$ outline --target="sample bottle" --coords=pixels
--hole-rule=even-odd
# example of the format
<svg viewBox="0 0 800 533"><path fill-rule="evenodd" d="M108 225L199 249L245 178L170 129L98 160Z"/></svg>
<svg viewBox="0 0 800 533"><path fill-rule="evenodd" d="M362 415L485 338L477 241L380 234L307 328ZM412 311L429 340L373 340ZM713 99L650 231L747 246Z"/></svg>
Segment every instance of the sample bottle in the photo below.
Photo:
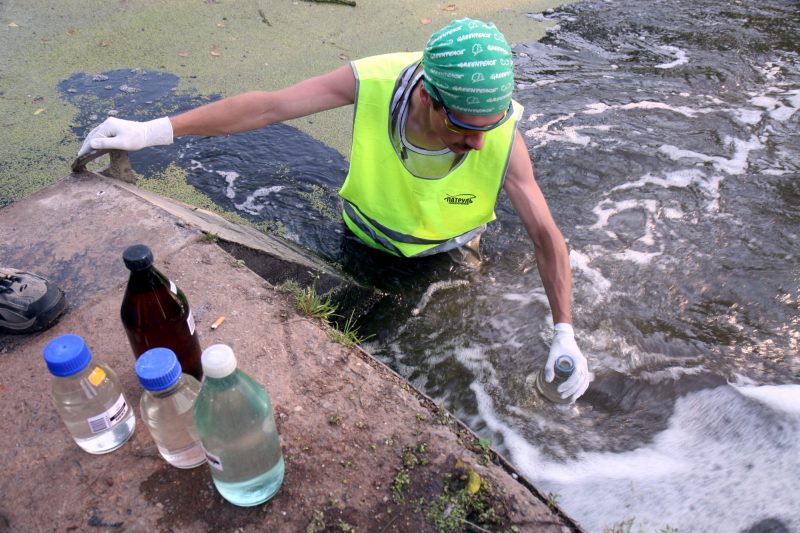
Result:
<svg viewBox="0 0 800 533"><path fill-rule="evenodd" d="M194 422L194 405L200 390L200 383L190 375L182 373L180 364L174 352L165 348L154 348L141 355L135 365L137 375L145 391L141 396L140 407L142 419L147 426L163 458L172 465L184 469L197 467L206 461L205 453L198 439Z"/></svg>
<svg viewBox="0 0 800 533"><path fill-rule="evenodd" d="M555 375L553 381L548 384L545 380L545 373L543 368L538 375L536 381L537 390L545 397L549 400L555 403L564 404L570 402L570 398L562 398L558 390L558 386L565 382L572 374L575 368L574 361L572 357L568 355L561 355L556 360L554 367Z"/></svg>
<svg viewBox="0 0 800 533"><path fill-rule="evenodd" d="M132 435L135 425L135 414L124 396L116 374L106 365L93 361L90 350L79 335L68 334L55 338L44 347L43 357L49 370L54 377L51 384L51 395L56 408L76 443L88 453L101 454L113 451L123 445Z"/></svg>
<svg viewBox="0 0 800 533"><path fill-rule="evenodd" d="M139 244L128 247L123 254L124 263L131 273L121 306L121 318L134 354L137 358L150 348L163 347L171 349L177 356L183 370L200 381L202 377L201 351L193 316L185 295L172 281L153 266L153 254L147 246Z"/></svg>
<svg viewBox="0 0 800 533"><path fill-rule="evenodd" d="M205 377L195 407L195 420L200 438L206 453L215 486L224 498L235 505L247 507L257 505L270 499L280 488L284 475L284 462L269 396L264 388L237 367L237 361L231 348L225 345L217 344L206 348L201 356Z"/></svg>

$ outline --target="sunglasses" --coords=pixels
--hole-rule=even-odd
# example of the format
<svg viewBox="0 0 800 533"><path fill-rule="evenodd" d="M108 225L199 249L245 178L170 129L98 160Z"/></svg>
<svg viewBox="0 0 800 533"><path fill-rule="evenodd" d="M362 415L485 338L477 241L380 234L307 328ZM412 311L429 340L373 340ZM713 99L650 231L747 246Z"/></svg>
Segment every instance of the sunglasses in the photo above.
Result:
<svg viewBox="0 0 800 533"><path fill-rule="evenodd" d="M444 123L448 130L463 135L473 135L483 133L494 129L505 123L512 115L512 107L513 103L510 103L508 108L504 113L502 118L498 121L492 124L485 126L476 126L464 123L453 116L449 109L445 106L444 101L438 89L430 83L429 85L434 93L434 97L441 105L445 112Z"/></svg>

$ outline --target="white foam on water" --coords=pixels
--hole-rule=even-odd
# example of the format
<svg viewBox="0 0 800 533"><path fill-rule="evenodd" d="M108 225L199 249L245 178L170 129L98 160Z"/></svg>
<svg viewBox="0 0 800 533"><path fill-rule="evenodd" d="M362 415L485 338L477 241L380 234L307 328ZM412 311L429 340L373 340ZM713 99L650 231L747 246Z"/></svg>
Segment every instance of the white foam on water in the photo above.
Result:
<svg viewBox="0 0 800 533"><path fill-rule="evenodd" d="M665 45L658 48L673 55L677 58L672 62L655 65L655 68L668 69L676 67L685 64L689 62L688 56L686 52L674 46Z"/></svg>
<svg viewBox="0 0 800 533"><path fill-rule="evenodd" d="M763 403L776 411L782 411L789 414L800 416L800 385L794 384L787 384L783 385L753 386L743 386L736 388L740 393Z"/></svg>
<svg viewBox="0 0 800 533"><path fill-rule="evenodd" d="M659 204L654 200L645 200L631 199L616 201L606 199L601 202L592 210L598 220L587 229L602 229L607 226L611 217L627 210L643 210L646 214L645 233L635 241L646 246L656 246L655 229L655 223L659 217ZM663 245L657 251L628 250L616 253L606 253L606 257L615 257L622 260L630 260L640 264L646 264L663 253ZM612 238L618 239L617 234L612 231L606 230L606 234Z"/></svg>
<svg viewBox="0 0 800 533"><path fill-rule="evenodd" d="M609 257L620 261L632 262L643 266L651 263L656 258L663 255L663 251L651 252L644 252L627 249L626 251L610 254Z"/></svg>
<svg viewBox="0 0 800 533"><path fill-rule="evenodd" d="M734 110L734 117L740 122L744 124L750 125L754 125L758 123L762 118L764 114L763 112L757 110L745 109Z"/></svg>
<svg viewBox="0 0 800 533"><path fill-rule="evenodd" d="M585 114L600 114L610 110L620 109L625 110L634 110L638 109L649 110L665 110L677 113L691 118L695 117L698 113L708 113L713 111L708 109L696 109L684 106L672 106L662 102L650 101L642 101L631 103L611 106L601 102L588 104L583 112Z"/></svg>
<svg viewBox="0 0 800 533"><path fill-rule="evenodd" d="M668 207L664 207L661 211L662 218L669 219L682 219L685 215L684 211L680 209Z"/></svg>
<svg viewBox="0 0 800 533"><path fill-rule="evenodd" d="M648 173L636 181L626 183L613 188L611 192L642 188L647 185L653 185L665 188L686 188L691 186L698 187L710 198L707 207L707 211L714 213L719 211L720 186L723 176L713 176L709 177L699 169L682 169L673 172L669 172L663 177L654 176ZM679 218L684 215L677 210L669 212L662 212L663 218Z"/></svg>
<svg viewBox="0 0 800 533"><path fill-rule="evenodd" d="M505 292L500 296L504 300L524 304L537 303L545 305L549 305L549 301L543 288L544 287L536 287L532 289L524 292Z"/></svg>
<svg viewBox="0 0 800 533"><path fill-rule="evenodd" d="M559 82L559 80L555 78L550 78L552 79L545 79L539 80L529 85L535 87L539 87L553 84Z"/></svg>
<svg viewBox="0 0 800 533"><path fill-rule="evenodd" d="M483 324L489 329L494 332L498 339L504 339L509 336L514 335L518 327L512 320L509 320L504 308L504 313L496 313L482 317Z"/></svg>
<svg viewBox="0 0 800 533"><path fill-rule="evenodd" d="M779 96L772 96L762 95L751 98L750 103L758 107L765 109L771 118L780 122L784 122L790 119L800 108L800 89L785 91L778 89L773 89L773 93L777 91ZM787 103L782 102L782 98Z"/></svg>
<svg viewBox="0 0 800 533"><path fill-rule="evenodd" d="M760 107L768 111L775 109L780 103L778 98L764 95L759 95L750 99L750 103L758 107Z"/></svg>
<svg viewBox="0 0 800 533"><path fill-rule="evenodd" d="M648 173L637 180L622 184L612 188L610 192L622 191L641 188L647 185L653 185L664 188L685 188L691 185L704 183L705 174L700 169L685 169L667 173L664 177L659 177Z"/></svg>
<svg viewBox="0 0 800 533"><path fill-rule="evenodd" d="M273 186L261 188L257 190L246 198L245 202L235 205L237 209L244 211L253 215L258 215L266 206L266 204L257 202L260 200L267 197L273 193L279 192L285 188L285 186L278 185L280 186Z"/></svg>
<svg viewBox="0 0 800 533"><path fill-rule="evenodd" d="M762 66L754 63L753 68L758 71L767 79L772 81L776 79L782 71L782 67L779 63L775 62L767 62Z"/></svg>
<svg viewBox="0 0 800 533"><path fill-rule="evenodd" d="M489 384L494 387L499 387L500 383L495 369L488 359L482 346L472 346L454 349L454 354L457 361L474 374L481 383Z"/></svg>
<svg viewBox="0 0 800 533"><path fill-rule="evenodd" d="M596 215L598 220L591 226L587 229L600 229L607 226L610 218L612 216L626 210L637 209L641 209L652 215L656 212L657 205L655 200L647 200L629 199L616 202L611 200L605 199L591 211Z"/></svg>
<svg viewBox="0 0 800 533"><path fill-rule="evenodd" d="M498 415L488 394L478 385L472 387L477 397L480 416L489 429L500 434L514 464L544 492L558 494L558 504L589 532L601 532L606 528L634 518L633 531L654 531L669 526L680 531L739 531L766 518L777 518L790 530L800 530L800 499L795 482L800 476L800 419L795 406L800 405L800 386L781 386L749 387L756 391L726 386L699 391L678 399L667 428L642 447L620 453L602 452L581 453L573 460L562 462L549 460L512 425ZM759 396L758 401L751 400L752 395Z"/></svg>
<svg viewBox="0 0 800 533"><path fill-rule="evenodd" d="M685 150L671 145L663 145L659 147L659 151L667 155L674 160L678 161L684 159L696 159L705 162L710 162L716 169L724 172L730 175L737 175L742 174L746 171L748 163L748 156L751 151L763 148L762 144L755 136L746 141L729 137L725 137L725 143L732 145L734 149L734 155L730 158L726 158L719 156L711 156L689 150Z"/></svg>
<svg viewBox="0 0 800 533"><path fill-rule="evenodd" d="M545 146L551 142L560 142L570 144L575 144L581 146L588 146L592 138L581 133L586 130L602 131L608 131L613 127L606 125L597 125L565 126L560 129L553 128L553 126L571 119L576 115L573 112L550 121L543 125L529 129L524 133L527 137L535 139L538 143L535 147Z"/></svg>
<svg viewBox="0 0 800 533"><path fill-rule="evenodd" d="M205 166L199 161L192 159L190 161L190 170L200 170L211 173L212 172L222 177L226 180L227 185L225 193L226 197L230 199L235 199L235 192L234 185L236 180L242 176L234 171L223 171L219 170L213 171Z"/></svg>
<svg viewBox="0 0 800 533"><path fill-rule="evenodd" d="M466 280L442 280L430 284L415 308L411 312L411 316L417 316L425 309L433 296L438 291L461 286L465 286L470 283Z"/></svg>
<svg viewBox="0 0 800 533"><path fill-rule="evenodd" d="M587 104L586 106L586 110L583 111L584 114L601 114L613 107L601 102L595 102L597 103Z"/></svg>
<svg viewBox="0 0 800 533"><path fill-rule="evenodd" d="M231 199L235 199L235 192L234 185L237 178L242 177L237 172L233 171L216 171L217 174L223 177L226 181L227 185L225 194L227 198Z"/></svg>
<svg viewBox="0 0 800 533"><path fill-rule="evenodd" d="M635 375L637 379L647 379L651 384L663 381L670 377L676 379L685 374L696 374L702 372L703 368L699 361L681 356L671 356L658 352L645 351L635 344L630 343L626 337L614 331L599 328L592 330L581 330L576 333L576 337L586 356L590 361L590 368L594 371L612 370L618 372L631 375ZM641 370L655 367L664 369L663 373L659 371Z"/></svg>
<svg viewBox="0 0 800 533"><path fill-rule="evenodd" d="M712 103L720 105L724 105L726 103L716 95L703 95L703 97Z"/></svg>
<svg viewBox="0 0 800 533"><path fill-rule="evenodd" d="M770 117L781 122L784 122L788 120L797 112L800 107L800 89L792 91L786 94L786 99L789 105L780 104L777 109L770 112Z"/></svg>
<svg viewBox="0 0 800 533"><path fill-rule="evenodd" d="M429 368L433 368L447 360L450 356L450 352L447 350L437 349L433 350L429 349L424 350L426 366ZM426 374L423 374L423 378L426 380L428 379ZM424 390L424 385L420 390Z"/></svg>
<svg viewBox="0 0 800 533"><path fill-rule="evenodd" d="M571 268L574 276L587 280L587 286L582 287L582 301L588 302L590 301L595 304L603 300L607 295L611 287L611 281L604 277L600 271L589 266L591 259L588 255L574 249L570 249L569 253Z"/></svg>
<svg viewBox="0 0 800 533"><path fill-rule="evenodd" d="M516 456L524 457L528 468L535 471L542 463L542 456L538 449L531 445L523 436L510 426L501 420L494 408L494 403L482 385L476 381L469 386L475 395L479 417L491 431L502 435L504 447L508 449L512 460ZM529 479L535 479L531 475ZM543 423L539 417L540 424Z"/></svg>
<svg viewBox="0 0 800 533"><path fill-rule="evenodd" d="M679 380L682 375L695 375L707 372L707 370L703 365L691 368L687 368L683 366L674 366L655 371L645 371L637 374L637 378L641 378L652 384L656 384L664 382Z"/></svg>

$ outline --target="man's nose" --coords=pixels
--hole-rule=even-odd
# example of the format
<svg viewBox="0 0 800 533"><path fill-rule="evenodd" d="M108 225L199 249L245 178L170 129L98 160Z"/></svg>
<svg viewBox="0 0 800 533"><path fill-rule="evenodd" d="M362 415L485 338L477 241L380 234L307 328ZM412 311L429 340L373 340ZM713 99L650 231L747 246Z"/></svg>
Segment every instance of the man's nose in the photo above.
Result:
<svg viewBox="0 0 800 533"><path fill-rule="evenodd" d="M465 136L465 144L471 149L476 150L480 150L484 143L484 136L483 132L478 134L474 134Z"/></svg>

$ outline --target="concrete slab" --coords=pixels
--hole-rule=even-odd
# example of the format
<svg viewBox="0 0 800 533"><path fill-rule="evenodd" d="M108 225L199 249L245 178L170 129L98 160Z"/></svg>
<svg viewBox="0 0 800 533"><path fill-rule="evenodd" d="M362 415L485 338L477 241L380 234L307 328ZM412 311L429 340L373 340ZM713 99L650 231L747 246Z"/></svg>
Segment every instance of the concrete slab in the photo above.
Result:
<svg viewBox="0 0 800 533"><path fill-rule="evenodd" d="M2 263L48 276L65 288L72 308L52 330L25 337L0 337L0 460L5 468L0 483L0 529L17 531L102 529L193 531L576 531L580 528L493 452L480 448L474 435L431 401L363 351L333 343L327 325L298 314L292 299L205 238L199 227L180 217L173 205L166 210L132 189L87 172L66 179L0 211L0 229L6 237L0 248ZM194 312L202 346L220 342L233 346L242 368L266 387L272 397L287 466L285 483L272 502L247 510L230 505L216 493L206 466L183 472L163 462L141 420L131 440L110 455L92 456L75 446L49 400L49 376L40 353L53 337L69 332L83 335L96 357L112 366L120 377L128 400L137 407L141 392L133 368L134 360L119 319L119 307L128 274L120 258L123 248L136 241L152 247L158 266L186 293ZM472 495L466 484L478 474L482 488ZM228 317L220 328L211 331L210 324L220 316Z"/></svg>

